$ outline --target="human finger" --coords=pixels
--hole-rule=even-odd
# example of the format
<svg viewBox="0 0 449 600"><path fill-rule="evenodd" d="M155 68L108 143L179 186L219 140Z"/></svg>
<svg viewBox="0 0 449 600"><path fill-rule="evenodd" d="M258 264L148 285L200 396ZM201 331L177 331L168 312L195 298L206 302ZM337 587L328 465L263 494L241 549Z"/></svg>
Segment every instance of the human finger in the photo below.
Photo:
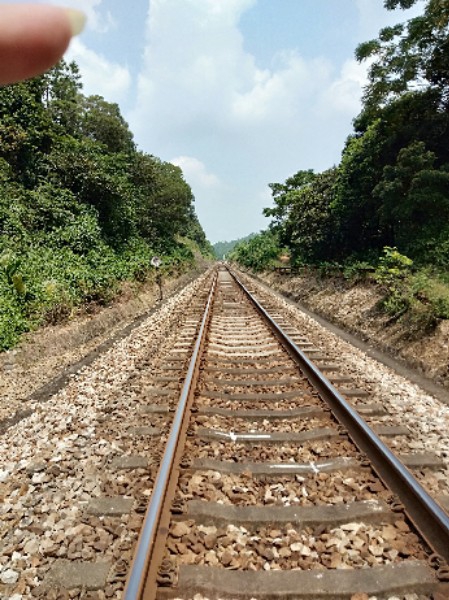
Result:
<svg viewBox="0 0 449 600"><path fill-rule="evenodd" d="M62 56L67 48L71 38L82 31L85 21L84 14L79 11L49 5L31 4L23 4L17 5L8 4L0 6L0 84L13 83L40 74L55 64Z"/></svg>

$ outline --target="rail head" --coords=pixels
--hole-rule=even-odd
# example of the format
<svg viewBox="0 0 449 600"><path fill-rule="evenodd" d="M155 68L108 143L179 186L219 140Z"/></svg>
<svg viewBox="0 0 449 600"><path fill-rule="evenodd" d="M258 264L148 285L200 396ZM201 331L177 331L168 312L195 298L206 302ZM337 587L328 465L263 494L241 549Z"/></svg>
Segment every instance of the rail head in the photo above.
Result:
<svg viewBox="0 0 449 600"><path fill-rule="evenodd" d="M347 430L349 435L360 450L367 455L373 468L391 491L396 494L402 504L407 515L435 553L441 557L445 562L449 564L449 517L425 490L418 481L374 432L357 412L282 329L247 288L232 269L228 267L229 272L245 294L264 318L284 346L295 360L304 374L328 404L336 417Z"/></svg>
<svg viewBox="0 0 449 600"><path fill-rule="evenodd" d="M217 273L215 273L190 362L180 395L169 436L157 475L155 484L147 510L137 544L137 547L128 577L123 596L124 600L137 600L143 597L148 570L152 559L160 526L163 507L167 494L172 472L174 468L175 456L180 439L182 426L185 421L189 398L194 384L195 374L198 369L212 306L217 283Z"/></svg>

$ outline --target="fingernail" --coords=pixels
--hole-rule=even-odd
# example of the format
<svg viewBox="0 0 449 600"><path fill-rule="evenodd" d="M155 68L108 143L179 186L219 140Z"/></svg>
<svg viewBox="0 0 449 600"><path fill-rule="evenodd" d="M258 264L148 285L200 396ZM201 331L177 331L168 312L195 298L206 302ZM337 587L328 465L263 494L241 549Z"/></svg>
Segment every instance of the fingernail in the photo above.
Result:
<svg viewBox="0 0 449 600"><path fill-rule="evenodd" d="M83 30L85 26L86 22L86 15L82 12L75 9L68 8L64 9L69 19L71 30L72 32L72 36L76 36L80 34Z"/></svg>

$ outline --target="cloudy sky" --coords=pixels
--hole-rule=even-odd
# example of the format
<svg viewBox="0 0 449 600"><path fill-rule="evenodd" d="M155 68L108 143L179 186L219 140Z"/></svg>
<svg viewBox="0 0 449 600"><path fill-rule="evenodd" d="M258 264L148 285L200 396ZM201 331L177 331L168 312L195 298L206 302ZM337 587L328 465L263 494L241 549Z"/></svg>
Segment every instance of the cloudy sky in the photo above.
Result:
<svg viewBox="0 0 449 600"><path fill-rule="evenodd" d="M345 138L351 131L351 121L359 113L361 92L365 80L366 66L357 64L352 56L358 43L376 37L380 27L402 21L420 11L422 4L409 11L386 12L381 0L59 0L55 3L84 9L89 18L86 32L72 43L67 56L80 64L85 94L100 94L110 101L118 103L141 149L180 166L195 195L197 213L210 241L231 240L265 228L269 222L262 216L262 208L270 205L269 182L281 182L300 169L324 170L339 162Z"/></svg>

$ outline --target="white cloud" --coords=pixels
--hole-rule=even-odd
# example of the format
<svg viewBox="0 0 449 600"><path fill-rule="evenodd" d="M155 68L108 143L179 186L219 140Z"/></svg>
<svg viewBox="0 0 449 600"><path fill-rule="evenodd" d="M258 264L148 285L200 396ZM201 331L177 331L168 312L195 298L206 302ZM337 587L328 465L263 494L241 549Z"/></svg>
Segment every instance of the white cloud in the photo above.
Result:
<svg viewBox="0 0 449 600"><path fill-rule="evenodd" d="M125 97L131 86L131 76L128 69L118 64L110 62L107 59L88 48L81 42L79 38L72 39L72 41L66 56L67 61L75 60L80 68L85 95L98 94L104 96L107 101L120 103Z"/></svg>
<svg viewBox="0 0 449 600"><path fill-rule="evenodd" d="M220 186L220 180L215 174L208 172L204 163L194 157L186 156L180 156L169 161L171 163L181 168L188 183L192 186L204 188L208 189Z"/></svg>
<svg viewBox="0 0 449 600"><path fill-rule="evenodd" d="M182 0L150 0L146 48L134 110L127 116L138 142L144 149L167 160L174 156L185 173L196 197L199 218L211 239L236 238L267 225L260 212L270 199L262 191L269 181L280 181L300 169L326 169L337 161L345 139L351 129L351 122L358 112L367 67L350 60L339 66L333 63L333 57L304 58L297 51L277 52L268 68L259 68L255 59L246 49L238 24L243 12L256 5L256 0ZM216 180L224 183L217 187Z"/></svg>
<svg viewBox="0 0 449 600"><path fill-rule="evenodd" d="M339 77L332 82L322 93L318 108L322 115L326 115L333 118L338 117L338 113L351 114L355 116L360 109L362 90L368 82L367 72L369 64L367 61L360 65L356 60L351 59L346 61L342 66Z"/></svg>
<svg viewBox="0 0 449 600"><path fill-rule="evenodd" d="M137 104L131 118L135 132L139 131L142 144L146 146L147 142L161 144L161 151L169 153L163 146L175 136L181 150L183 142L189 143L192 138L210 138L212 131L218 136L238 131L240 136L253 135L256 127L267 128L274 132L280 127L290 129L300 128L308 119L307 105L313 105L321 88L332 85L332 65L324 59L305 60L296 52L279 53L274 59L275 66L271 69L257 68L254 57L244 50L243 39L237 25L242 12L255 4L254 0L234 0L219 4L214 0L187 0L181 4L165 0L151 0L148 27L148 44L145 55L145 66L139 77Z"/></svg>
<svg viewBox="0 0 449 600"><path fill-rule="evenodd" d="M277 70L267 71L254 68L250 90L243 93L237 93L232 105L232 114L238 118L248 121L274 119L278 121L279 119L288 120L296 115L299 104L314 94L326 80L329 74L329 66L327 62L319 59L307 62L294 52L278 54L277 62L279 66Z"/></svg>

